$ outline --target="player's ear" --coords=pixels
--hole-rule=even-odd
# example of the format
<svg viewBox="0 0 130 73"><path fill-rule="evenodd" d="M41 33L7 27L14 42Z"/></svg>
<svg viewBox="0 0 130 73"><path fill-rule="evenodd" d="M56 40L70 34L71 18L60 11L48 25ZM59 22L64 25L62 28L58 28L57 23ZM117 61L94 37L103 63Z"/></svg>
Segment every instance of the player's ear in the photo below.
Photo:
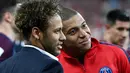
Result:
<svg viewBox="0 0 130 73"><path fill-rule="evenodd" d="M108 24L106 24L105 27L107 30L110 29L111 26Z"/></svg>
<svg viewBox="0 0 130 73"><path fill-rule="evenodd" d="M40 39L40 29L37 27L33 27L32 30L32 36L37 39Z"/></svg>
<svg viewBox="0 0 130 73"><path fill-rule="evenodd" d="M12 14L9 12L5 12L3 16L3 18L6 22L11 23L12 23L13 19L12 21L13 17Z"/></svg>

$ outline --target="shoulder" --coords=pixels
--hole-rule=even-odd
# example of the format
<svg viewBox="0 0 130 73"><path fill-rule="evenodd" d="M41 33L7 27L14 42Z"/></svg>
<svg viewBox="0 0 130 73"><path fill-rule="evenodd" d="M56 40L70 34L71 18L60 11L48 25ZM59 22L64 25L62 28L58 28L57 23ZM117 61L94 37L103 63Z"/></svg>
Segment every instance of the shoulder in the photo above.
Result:
<svg viewBox="0 0 130 73"><path fill-rule="evenodd" d="M42 69L42 72L49 73L63 73L63 69L61 65L58 61L54 60L53 61L49 61L47 65Z"/></svg>
<svg viewBox="0 0 130 73"><path fill-rule="evenodd" d="M104 50L111 51L115 53L123 53L121 52L125 53L123 48L122 48L117 45L107 43L101 42L100 43L100 47L104 49Z"/></svg>
<svg viewBox="0 0 130 73"><path fill-rule="evenodd" d="M20 52L16 54L7 60L1 63L0 65L0 69L1 71L6 70L4 71L8 70L12 71L17 72L17 70L22 71L27 70L28 73L30 70L31 69L33 70L31 71L35 71L31 73L34 73L38 71L40 72L43 71L50 71L51 68L52 70L52 72L53 73L53 71L58 70L62 68L59 62L55 60L54 60L51 58L43 54L39 55L41 54L36 54L32 55L32 53ZM11 69L14 67L16 69ZM47 73L51 73L51 72L49 72ZM4 68L5 67L7 68Z"/></svg>
<svg viewBox="0 0 130 73"><path fill-rule="evenodd" d="M130 57L126 51L122 48L117 45L111 44L109 44L105 42L100 42L100 47L104 50L108 52L112 52L113 53L117 56L125 56L129 61L130 63Z"/></svg>

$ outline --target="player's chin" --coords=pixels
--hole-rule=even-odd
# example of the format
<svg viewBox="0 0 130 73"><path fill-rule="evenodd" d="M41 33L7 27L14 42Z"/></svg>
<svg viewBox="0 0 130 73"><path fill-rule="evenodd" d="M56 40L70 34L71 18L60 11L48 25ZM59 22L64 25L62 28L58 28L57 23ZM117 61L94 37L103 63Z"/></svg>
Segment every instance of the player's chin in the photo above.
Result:
<svg viewBox="0 0 130 73"><path fill-rule="evenodd" d="M121 43L117 44L121 47L123 47L123 43Z"/></svg>
<svg viewBox="0 0 130 73"><path fill-rule="evenodd" d="M125 42L126 41L119 41L118 44L119 46L123 47L123 46Z"/></svg>
<svg viewBox="0 0 130 73"><path fill-rule="evenodd" d="M55 54L53 55L57 56L62 52L59 50L55 50Z"/></svg>
<svg viewBox="0 0 130 73"><path fill-rule="evenodd" d="M62 46L57 46L55 49L55 54L56 56L60 54L62 52L60 51L62 48Z"/></svg>
<svg viewBox="0 0 130 73"><path fill-rule="evenodd" d="M88 43L80 44L79 45L80 47L85 48L90 48L91 46L91 42L86 42Z"/></svg>

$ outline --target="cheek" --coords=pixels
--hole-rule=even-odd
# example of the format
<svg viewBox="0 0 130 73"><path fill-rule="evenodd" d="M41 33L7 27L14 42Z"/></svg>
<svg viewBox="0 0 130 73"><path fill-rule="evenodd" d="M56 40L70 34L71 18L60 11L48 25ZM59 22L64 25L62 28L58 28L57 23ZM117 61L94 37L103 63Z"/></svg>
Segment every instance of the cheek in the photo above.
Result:
<svg viewBox="0 0 130 73"><path fill-rule="evenodd" d="M117 32L113 32L113 34L111 34L111 38L113 41L117 41L119 38L120 37L118 33Z"/></svg>
<svg viewBox="0 0 130 73"><path fill-rule="evenodd" d="M65 44L70 45L76 45L77 41L78 40L74 37L67 37L66 35L66 40L64 42Z"/></svg>
<svg viewBox="0 0 130 73"><path fill-rule="evenodd" d="M116 35L112 35L111 40L111 41L116 42L120 41L119 40L119 36ZM116 38L114 37L116 36Z"/></svg>
<svg viewBox="0 0 130 73"><path fill-rule="evenodd" d="M120 33L119 31L114 31L112 35L114 36L112 37L117 37L121 34Z"/></svg>
<svg viewBox="0 0 130 73"><path fill-rule="evenodd" d="M116 36L120 34L118 30L116 29L111 29L110 31L109 29L109 34L111 34L111 36Z"/></svg>
<svg viewBox="0 0 130 73"><path fill-rule="evenodd" d="M52 35L48 36L51 42L55 43L58 42L59 38L59 36L55 34L50 34Z"/></svg>

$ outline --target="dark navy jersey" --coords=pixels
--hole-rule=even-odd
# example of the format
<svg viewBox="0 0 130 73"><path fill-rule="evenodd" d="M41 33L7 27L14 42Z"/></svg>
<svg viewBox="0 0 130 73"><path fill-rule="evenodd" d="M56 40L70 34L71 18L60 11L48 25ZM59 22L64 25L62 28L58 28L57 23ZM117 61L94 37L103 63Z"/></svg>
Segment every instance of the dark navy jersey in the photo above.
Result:
<svg viewBox="0 0 130 73"><path fill-rule="evenodd" d="M0 62L1 62L10 57L11 55L12 57L13 51L14 42L12 42L8 37L1 33L0 34Z"/></svg>

